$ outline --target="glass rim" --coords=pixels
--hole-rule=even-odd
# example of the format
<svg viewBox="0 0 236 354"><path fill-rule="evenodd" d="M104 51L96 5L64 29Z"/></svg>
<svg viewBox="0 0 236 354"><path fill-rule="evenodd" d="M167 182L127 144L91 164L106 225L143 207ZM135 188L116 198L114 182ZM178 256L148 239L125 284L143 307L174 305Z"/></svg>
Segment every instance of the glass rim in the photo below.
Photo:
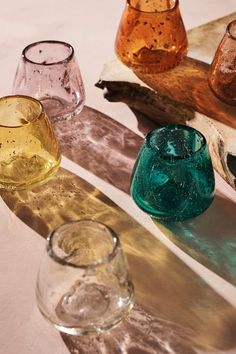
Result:
<svg viewBox="0 0 236 354"><path fill-rule="evenodd" d="M10 100L19 98L22 99L33 102L37 104L39 108L39 112L33 121L29 121L28 124L31 124L36 121L40 119L40 118L44 112L44 109L42 103L38 100L30 96L24 95L8 95L6 96L0 97L0 105L1 105L3 100ZM24 126L22 125L18 125L14 126L10 125L1 125L0 123L0 127L3 128L9 129L10 128L21 128Z"/></svg>
<svg viewBox="0 0 236 354"><path fill-rule="evenodd" d="M47 253L55 262L64 266L81 269L86 269L90 268L94 266L98 266L106 264L112 260L115 256L120 245L119 239L116 233L110 227L103 223L99 221L88 219L80 219L82 220L73 221L64 223L52 231L47 238L47 242L46 249ZM101 258L99 258L87 264L76 264L72 262L67 261L66 259L59 256L54 252L53 247L53 239L57 234L58 231L66 226L83 223L87 223L91 223L96 224L105 228L109 233L113 242L113 248L108 254Z"/></svg>
<svg viewBox="0 0 236 354"><path fill-rule="evenodd" d="M236 27L236 19L232 21L227 25L226 31L228 35L231 39L236 40L236 33L235 35L231 33L231 27L235 24Z"/></svg>
<svg viewBox="0 0 236 354"><path fill-rule="evenodd" d="M73 58L74 54L74 49L72 45L66 42L57 40L43 40L41 41L33 42L25 47L22 52L22 57L25 61L30 63L33 64L41 66L50 66L57 65L65 63L67 63ZM56 61L51 63L41 63L31 60L27 57L27 51L33 47L43 43L55 44L59 44L65 46L70 49L70 53L65 59Z"/></svg>
<svg viewBox="0 0 236 354"><path fill-rule="evenodd" d="M191 132L193 132L201 138L201 145L196 151L192 151L192 152L185 155L179 156L171 156L160 154L159 157L164 160L169 161L173 161L186 160L191 158L197 154L201 153L201 152L207 145L206 139L204 135L201 132L194 128L186 125L178 124L169 124L155 129L148 133L148 134L145 139L145 141L150 148L156 152L160 150L159 149L154 147L153 146L150 141L152 135L156 134L157 131L164 130L164 129L169 131L169 128L174 128L180 130L185 130Z"/></svg>
<svg viewBox="0 0 236 354"><path fill-rule="evenodd" d="M176 8L179 4L179 0L175 0L175 2L174 6L169 9L168 9L161 11L146 11L138 9L134 6L130 4L131 0L126 0L127 2L127 6L138 12L145 13L153 13L151 14L155 13L158 14L168 12L170 12L176 9Z"/></svg>

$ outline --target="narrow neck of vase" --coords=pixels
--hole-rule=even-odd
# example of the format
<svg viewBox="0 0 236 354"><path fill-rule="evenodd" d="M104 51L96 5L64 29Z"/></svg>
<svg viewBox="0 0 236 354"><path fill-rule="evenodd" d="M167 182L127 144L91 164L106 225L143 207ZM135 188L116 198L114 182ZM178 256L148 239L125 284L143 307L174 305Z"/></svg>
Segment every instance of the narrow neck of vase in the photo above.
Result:
<svg viewBox="0 0 236 354"><path fill-rule="evenodd" d="M137 10L144 12L162 12L169 11L175 8L178 4L178 0L127 0L129 5Z"/></svg>

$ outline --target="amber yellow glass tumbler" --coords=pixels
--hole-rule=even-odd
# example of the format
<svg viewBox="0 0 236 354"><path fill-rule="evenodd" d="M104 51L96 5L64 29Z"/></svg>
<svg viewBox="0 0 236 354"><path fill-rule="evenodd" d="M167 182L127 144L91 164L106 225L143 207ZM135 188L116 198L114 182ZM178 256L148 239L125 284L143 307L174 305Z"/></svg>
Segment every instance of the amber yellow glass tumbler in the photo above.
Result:
<svg viewBox="0 0 236 354"><path fill-rule="evenodd" d="M0 188L9 190L26 189L46 181L55 174L60 164L60 154L58 144L50 122L40 102L33 98L26 96L8 96L0 98Z"/></svg>

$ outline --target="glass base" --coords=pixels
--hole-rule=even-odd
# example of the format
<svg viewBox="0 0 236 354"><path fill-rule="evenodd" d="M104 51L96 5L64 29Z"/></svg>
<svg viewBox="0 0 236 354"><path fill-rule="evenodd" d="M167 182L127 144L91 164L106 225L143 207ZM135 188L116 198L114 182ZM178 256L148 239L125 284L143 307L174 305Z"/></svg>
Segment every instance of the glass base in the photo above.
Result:
<svg viewBox="0 0 236 354"><path fill-rule="evenodd" d="M36 296L38 300L38 306L41 313L55 328L64 333L72 335L94 335L99 334L119 324L123 320L125 319L133 307L134 303L134 291L132 283L128 282L128 292L124 298L116 294L114 290L103 285L97 284L85 284L81 286L79 284L75 284L68 293L64 294L56 306L53 316L50 317L45 311L41 305L40 296L39 298L37 290L36 292Z"/></svg>
<svg viewBox="0 0 236 354"><path fill-rule="evenodd" d="M37 186L43 185L53 178L57 172L60 166L61 158L60 158L56 164L49 170L48 170L46 174L37 178L32 178L31 180L27 181L10 182L2 181L0 179L0 190L6 190L10 191L31 189Z"/></svg>
<svg viewBox="0 0 236 354"><path fill-rule="evenodd" d="M94 327L68 327L61 325L53 323L54 327L61 332L71 335L83 336L88 335L97 335L102 333L118 325L126 318L133 307L133 303L130 303L129 307L126 310L126 312L122 313L122 315L118 317L113 319L113 321L109 323L102 326Z"/></svg>
<svg viewBox="0 0 236 354"><path fill-rule="evenodd" d="M149 215L149 216L158 221L169 222L179 222L190 219L196 217L200 215L208 209L212 203L214 198L214 195L203 202L202 201L198 203L198 208L188 207L189 212L185 210L177 212L174 214L169 213L169 214L166 212L162 212L156 208L152 207L148 207L145 202L144 202L133 193L132 192L132 197L135 202L139 208ZM171 206L170 209L171 211Z"/></svg>
<svg viewBox="0 0 236 354"><path fill-rule="evenodd" d="M76 107L72 106L71 103L58 97L42 97L44 98L40 98L40 102L42 103L47 114L52 122L67 120L68 120L77 115L81 112L84 106L84 101L82 100L77 103Z"/></svg>
<svg viewBox="0 0 236 354"><path fill-rule="evenodd" d="M224 103L225 103L232 106L236 106L236 97L231 97L221 94L215 90L215 89L210 80L208 80L208 83L209 87L214 95L221 101Z"/></svg>

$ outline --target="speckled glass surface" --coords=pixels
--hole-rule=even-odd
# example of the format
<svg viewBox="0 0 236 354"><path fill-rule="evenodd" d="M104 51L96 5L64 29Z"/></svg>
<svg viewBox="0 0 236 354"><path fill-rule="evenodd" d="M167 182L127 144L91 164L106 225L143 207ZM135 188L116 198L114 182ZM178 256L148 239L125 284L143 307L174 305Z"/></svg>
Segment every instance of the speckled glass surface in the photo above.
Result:
<svg viewBox="0 0 236 354"><path fill-rule="evenodd" d="M118 58L126 65L132 69L137 71L146 73L161 72L171 69L180 63L184 59L187 54L188 46L187 36L179 8L179 0L127 0L120 23L117 34L115 44L115 50Z"/></svg>
<svg viewBox="0 0 236 354"><path fill-rule="evenodd" d="M17 96L8 96L0 98L0 189L15 190L27 189L46 182L55 175L60 165L61 157L58 143L51 124L40 102L32 97L16 95Z"/></svg>
<svg viewBox="0 0 236 354"><path fill-rule="evenodd" d="M212 62L211 67L209 73L209 84L212 90L217 97L222 100L229 104L236 106L236 20L233 20L227 27L226 32L223 37L218 47Z"/></svg>
<svg viewBox="0 0 236 354"><path fill-rule="evenodd" d="M154 130L148 134L140 151L134 167L131 183L131 195L138 206L147 213L158 219L172 221L178 221L187 219L196 216L200 214L209 207L213 199L215 182L213 169L206 141L203 135L193 128L181 125L169 125Z"/></svg>
<svg viewBox="0 0 236 354"><path fill-rule="evenodd" d="M83 82L78 61L73 48L69 43L55 40L44 40L38 42L32 43L28 45L23 49L22 53L15 76L12 90L13 94L29 95L37 99L42 103L47 114L51 121L68 120L81 112L84 106L85 98L85 94Z"/></svg>

